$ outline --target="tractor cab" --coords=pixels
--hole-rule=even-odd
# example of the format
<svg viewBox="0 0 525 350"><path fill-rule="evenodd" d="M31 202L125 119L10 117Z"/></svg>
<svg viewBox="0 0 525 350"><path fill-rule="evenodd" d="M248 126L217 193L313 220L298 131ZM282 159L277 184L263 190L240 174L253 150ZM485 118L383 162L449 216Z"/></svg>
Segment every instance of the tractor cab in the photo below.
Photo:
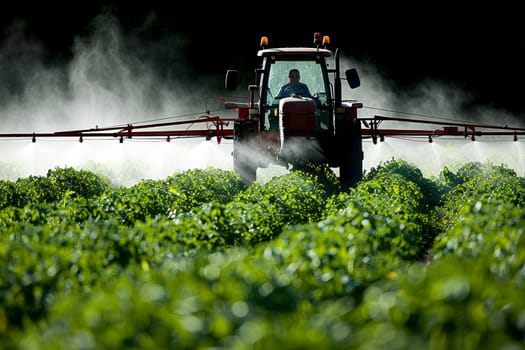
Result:
<svg viewBox="0 0 525 350"><path fill-rule="evenodd" d="M258 104L260 115L263 119L261 126L264 130L277 130L279 126L279 109L281 105L281 112L288 102L296 104L305 103L306 110L311 110L311 105L315 107L316 122L315 127L319 129L329 131L333 126L331 119L331 93L333 89L328 78L327 65L324 57L330 57L330 52L324 49L320 50L309 48L296 48L292 49L270 49L260 50L258 54L263 58L262 68L258 72L258 93L259 99ZM278 95L282 86L288 82L289 72L295 68L300 74L300 83L305 84L310 94L294 94L282 97ZM284 101L288 96L293 98Z"/></svg>
<svg viewBox="0 0 525 350"><path fill-rule="evenodd" d="M234 167L246 184L255 181L257 168L266 167L273 163L291 168L299 168L306 164L327 164L331 167L339 167L343 188L350 186L361 177L362 161L360 126L357 120L357 110L362 104L342 102L341 81L345 79L340 76L338 51L333 52L327 48L329 41L327 35L321 39L320 33L314 33L314 47L293 47L267 48L268 40L265 36L261 40L261 48L256 55L262 59L260 67L255 70L255 84L248 87L250 94L249 103L227 103L226 108L236 108L239 112L239 117L234 124L234 136L233 159ZM293 69L300 74L300 83L307 85L285 95L280 94L281 87L290 82L288 77ZM360 86L359 78L354 68L344 73L351 89ZM238 71L231 70L226 73L226 89L235 89L238 78Z"/></svg>

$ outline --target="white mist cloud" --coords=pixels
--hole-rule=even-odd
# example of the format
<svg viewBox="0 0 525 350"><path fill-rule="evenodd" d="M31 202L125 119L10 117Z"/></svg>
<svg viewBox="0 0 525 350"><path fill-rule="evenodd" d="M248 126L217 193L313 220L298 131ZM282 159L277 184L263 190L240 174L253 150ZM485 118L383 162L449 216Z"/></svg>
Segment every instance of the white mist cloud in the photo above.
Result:
<svg viewBox="0 0 525 350"><path fill-rule="evenodd" d="M197 81L185 80L190 74L183 54L177 54L169 64L181 71L186 70L186 75L176 76L176 70L159 70L154 65L158 55L173 53L177 48L167 47L165 51L146 42L142 45L140 39L122 31L118 20L110 14L104 14L94 18L89 35L76 37L72 49L72 59L60 66L45 65L44 51L39 44L24 37L22 24L6 41L0 51L0 61L9 64L10 73L4 81L2 88L6 92L11 84L17 86L16 92L5 98L2 106L2 122L1 131L54 131L104 126L171 117L196 113L195 118L206 109L204 97L210 94L209 85ZM181 43L175 39L165 43L171 46ZM183 53L182 45L178 50Z"/></svg>
<svg viewBox="0 0 525 350"><path fill-rule="evenodd" d="M89 35L75 37L71 60L61 65L45 64L45 52L40 44L25 37L23 24L18 24L0 48L0 62L7 63L11 66L0 85L1 98L0 103L0 133L27 132L51 132L113 126L131 123L189 120L203 116L207 110L223 106L217 98L215 106L206 105L205 96L219 96L209 89L211 85L185 79L192 76L183 54L184 46L176 37L152 44L122 31L118 19L109 14L104 14L94 18ZM35 144L23 139L0 139L1 158L0 165L14 169L20 178L30 175L45 175L50 168L68 166L97 169L115 176L121 184L129 184L144 178L161 178L179 170L209 166L231 168L231 151L224 140L221 148L200 145L204 138L197 143L183 140L142 142L135 140L126 140L124 145L117 140L85 139L82 144L72 139L39 138ZM169 69L159 69L156 65L161 54L174 54ZM11 172L4 171L0 174L9 174L9 178L16 176ZM214 138L207 143L216 142Z"/></svg>
<svg viewBox="0 0 525 350"><path fill-rule="evenodd" d="M94 19L89 35L75 37L71 61L52 65L45 63L45 50L40 43L24 35L24 23L15 23L0 48L0 72L4 78L0 84L0 133L15 132L44 132L101 127L159 120L166 121L178 116L185 120L202 116L206 111L223 108L218 96L225 91L215 92L209 79L200 79L189 70L184 55L184 39L176 36L149 43L122 30L118 19L106 13ZM108 174L124 185L145 178L162 178L174 172L195 167L211 166L232 169L232 142L223 140L219 146L212 140L144 142L126 139L122 145L116 140L86 140L81 144L73 140L64 141L40 139L34 144L27 140L0 140L0 165L9 163L13 171L0 171L0 177L7 173L11 179L15 176L42 175L55 166L95 169ZM470 94L448 83L424 81L415 86L402 89L394 83L383 79L379 68L365 62L345 58L341 60L342 68L356 67L360 73L362 86L354 90L343 87L344 99L356 99L364 103L364 107L360 112L360 117L370 117L376 114L388 116L409 117L408 112L447 120L472 121L501 125L514 125L515 118L507 113L482 106L466 109L472 100ZM448 143L437 139L432 143L387 138L384 143L373 145L371 141L364 141L364 169L370 168L393 158L406 159L421 167L425 174L433 175L445 166L471 160L484 160L487 153L497 163L503 162L516 167L518 173L523 174L521 141L483 144L462 139L457 139ZM222 111L212 115L231 116L230 111ZM162 65L171 69L158 69Z"/></svg>
<svg viewBox="0 0 525 350"><path fill-rule="evenodd" d="M506 111L482 105L472 106L473 97L471 93L463 90L458 86L441 81L425 80L411 87L400 87L394 82L384 80L376 67L364 62L346 58L341 61L341 69L357 68L361 79L361 87L351 90L346 86L343 87L343 98L348 99L355 99L363 103L363 109L359 111L359 117L372 117L376 115L405 118L432 120L440 122L464 122L497 126L512 126L518 128L523 127L523 122ZM367 170L391 159L401 159L409 161L419 167L426 176L435 176L446 166L450 169L454 169L469 161L489 162L498 165L505 165L514 170L522 177L525 173L525 167L522 160L524 141L513 142L513 136L501 136L494 138L487 136L477 137L475 142L461 136L444 138L434 138L431 144L425 140L406 137L386 137L384 142L373 144L371 140L363 140L364 158L364 169ZM389 122L382 125L386 128L399 129L438 129L442 126L428 126L405 123Z"/></svg>
<svg viewBox="0 0 525 350"><path fill-rule="evenodd" d="M381 75L377 67L353 59L344 59L341 64L342 69L355 67L360 74L361 86L355 90L343 87L344 98L357 99L365 105L360 117L373 117L373 115L380 115L400 117L406 117L412 114L418 117L430 116L435 119L453 119L457 121L468 120L462 111L464 105L470 102L472 97L467 92L460 90L457 86L441 81L421 81L418 85L401 87L394 82L385 80Z"/></svg>

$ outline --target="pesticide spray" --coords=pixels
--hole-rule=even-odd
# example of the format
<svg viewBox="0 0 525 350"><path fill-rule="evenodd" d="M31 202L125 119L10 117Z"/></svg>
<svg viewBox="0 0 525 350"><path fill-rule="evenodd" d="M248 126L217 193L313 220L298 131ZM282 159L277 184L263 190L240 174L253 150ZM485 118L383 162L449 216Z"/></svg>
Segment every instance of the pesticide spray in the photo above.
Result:
<svg viewBox="0 0 525 350"><path fill-rule="evenodd" d="M200 80L198 86L185 69L186 63L183 57L172 63L169 77L160 73L153 64L154 60L144 60L144 52L136 52L136 46L126 45L139 39L126 37L120 30L118 20L108 14L95 18L91 36L77 39L74 46L72 60L62 67L47 67L33 46L38 44L16 40L6 40L0 49L0 58L12 66L10 74L1 87L0 132L52 132L58 130L94 128L152 121L171 121L180 117L197 119L216 111L223 117L232 112L224 109L221 99L206 98L222 94L209 79ZM144 179L161 179L183 170L210 167L232 170L232 140L224 140L220 143L203 139L175 139L169 140L127 139L123 142L116 138L79 140L69 138L37 139L5 139L0 139L0 178L10 180L33 175L44 175L53 167L71 167L90 170L106 175L116 183L127 186ZM421 139L399 138L387 138L376 144L367 139L363 141L364 162L363 167L365 171L391 159L404 159L418 166L426 177L436 175L446 166L452 169L468 161L487 161L512 167L521 176L524 172L522 141L503 140L433 139L431 143ZM358 61L346 61L344 65L355 67L360 71L362 86L351 92L343 91L345 98L359 100L364 106L359 117L381 113L387 105L389 114L408 111L444 118L465 114L462 105L468 102L460 91L451 86L422 83L417 93L405 94L398 92L392 83L383 81L375 68ZM285 168L273 165L265 169L259 169L257 175L261 182L288 172ZM489 116L492 125L496 119L512 122L512 118L499 111L479 111L475 111L476 122L486 122L478 116ZM174 38L169 45L180 45L183 52L183 43ZM17 86L15 93L9 91L9 86ZM13 59L22 55L22 60Z"/></svg>

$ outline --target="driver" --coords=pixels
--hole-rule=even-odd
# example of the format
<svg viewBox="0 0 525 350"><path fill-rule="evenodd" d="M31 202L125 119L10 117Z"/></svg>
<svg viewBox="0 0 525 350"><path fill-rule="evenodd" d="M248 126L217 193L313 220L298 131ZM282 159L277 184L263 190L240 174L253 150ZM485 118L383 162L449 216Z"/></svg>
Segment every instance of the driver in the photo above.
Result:
<svg viewBox="0 0 525 350"><path fill-rule="evenodd" d="M307 97L311 98L312 96L309 90L307 85L301 82L300 81L300 73L298 69L294 68L289 71L288 79L289 77L289 82L282 85L276 97L278 99L286 97L289 97L293 95L299 95L303 97Z"/></svg>

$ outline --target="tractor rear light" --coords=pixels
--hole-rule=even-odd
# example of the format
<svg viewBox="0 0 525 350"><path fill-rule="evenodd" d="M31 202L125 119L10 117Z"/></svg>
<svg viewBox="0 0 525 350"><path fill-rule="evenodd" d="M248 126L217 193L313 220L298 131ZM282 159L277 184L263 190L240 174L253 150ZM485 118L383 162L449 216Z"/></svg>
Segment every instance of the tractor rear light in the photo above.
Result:
<svg viewBox="0 0 525 350"><path fill-rule="evenodd" d="M330 40L329 36L325 35L324 37L323 35L323 41L322 39L323 46L329 45L330 44Z"/></svg>
<svg viewBox="0 0 525 350"><path fill-rule="evenodd" d="M264 36L262 36L260 41L260 45L263 49L268 46L268 37Z"/></svg>

